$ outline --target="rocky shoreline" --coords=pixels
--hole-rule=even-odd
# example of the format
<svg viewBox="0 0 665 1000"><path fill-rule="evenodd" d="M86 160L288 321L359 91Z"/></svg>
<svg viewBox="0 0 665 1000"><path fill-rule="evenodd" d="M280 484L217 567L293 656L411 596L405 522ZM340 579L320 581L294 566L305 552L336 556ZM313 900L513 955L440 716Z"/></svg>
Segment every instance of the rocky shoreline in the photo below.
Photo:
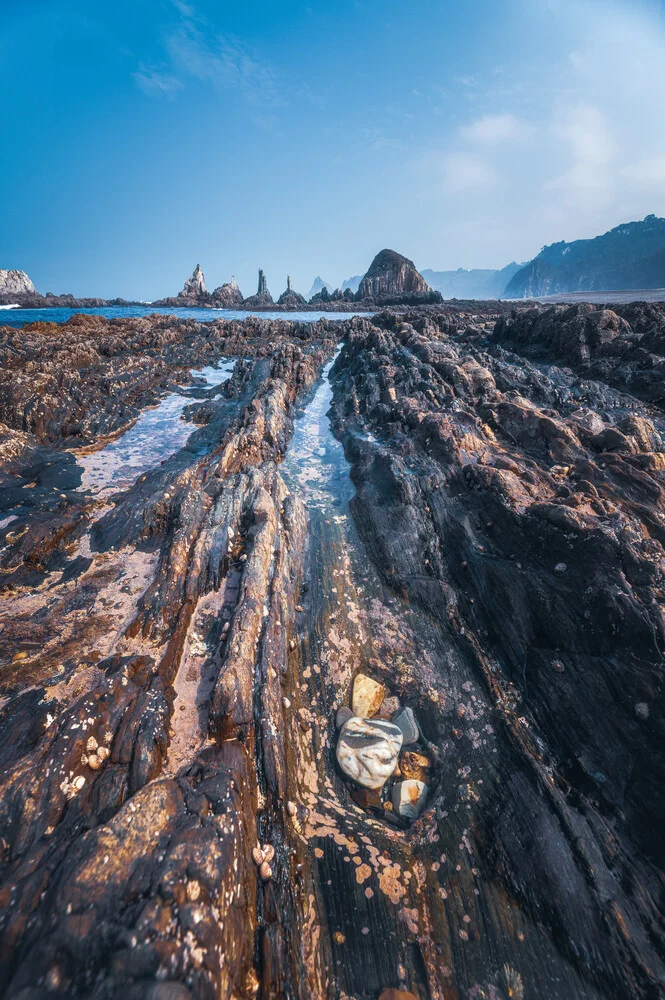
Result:
<svg viewBox="0 0 665 1000"><path fill-rule="evenodd" d="M273 998L380 1000L657 998L665 985L662 919L663 716L665 431L660 384L665 360L665 306L518 310L489 305L485 311L439 306L312 323L255 319L206 323L161 316L107 320L94 315L0 331L0 803L0 991L9 998ZM185 445L110 497L81 487L80 449L102 447L175 388L190 397L185 415L197 425ZM231 376L220 386L201 387L191 369L233 360ZM302 455L298 426L312 437Z"/></svg>

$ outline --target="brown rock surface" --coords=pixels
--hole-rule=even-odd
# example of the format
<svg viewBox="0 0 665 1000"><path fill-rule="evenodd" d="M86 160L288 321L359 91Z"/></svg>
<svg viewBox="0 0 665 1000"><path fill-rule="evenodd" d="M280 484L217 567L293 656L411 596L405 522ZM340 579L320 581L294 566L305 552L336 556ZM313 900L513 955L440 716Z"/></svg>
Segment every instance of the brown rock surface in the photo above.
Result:
<svg viewBox="0 0 665 1000"><path fill-rule="evenodd" d="M107 322L96 317L0 333L0 540L0 992L10 998L287 997L299 1000L410 995L425 1000L531 996L559 1000L652 999L662 993L663 745L663 418L642 377L657 385L660 310L620 307L617 321L604 316L591 356L487 336L482 315L462 309L379 315L336 324L180 322L169 316ZM335 714L358 671L371 673L419 722L415 753L432 761L426 808L412 825L372 801L356 802L335 760ZM111 497L82 490L73 447L102 445L173 386L191 394L196 427L185 447ZM198 390L188 370L226 356L239 359L222 390ZM327 382L309 396L340 339L344 343ZM271 847L264 876L251 853ZM344 448L326 432L331 391L333 426Z"/></svg>

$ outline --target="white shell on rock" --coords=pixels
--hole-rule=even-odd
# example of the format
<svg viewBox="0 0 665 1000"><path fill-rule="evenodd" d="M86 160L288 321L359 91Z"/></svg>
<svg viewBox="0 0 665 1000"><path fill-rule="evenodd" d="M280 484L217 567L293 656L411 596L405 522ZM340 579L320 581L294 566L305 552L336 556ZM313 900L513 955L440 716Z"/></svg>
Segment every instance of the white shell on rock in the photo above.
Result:
<svg viewBox="0 0 665 1000"><path fill-rule="evenodd" d="M384 685L377 682L363 673L359 673L354 680L352 698L352 710L354 715L366 719L375 715L383 702L385 691Z"/></svg>
<svg viewBox="0 0 665 1000"><path fill-rule="evenodd" d="M392 799L394 811L403 818L410 820L417 819L425 805L427 797L427 785L423 782L416 779L408 779L394 784L392 790Z"/></svg>
<svg viewBox="0 0 665 1000"><path fill-rule="evenodd" d="M89 753L94 753L98 747L98 743L94 736L90 736L87 741L86 748Z"/></svg>
<svg viewBox="0 0 665 1000"><path fill-rule="evenodd" d="M394 770L403 739L400 729L388 721L377 719L370 720L354 717L346 722L340 731L336 751L337 760L343 772L364 787L372 789L381 789Z"/></svg>
<svg viewBox="0 0 665 1000"><path fill-rule="evenodd" d="M265 860L263 850L258 846L252 849L252 856L254 863L259 867L263 862Z"/></svg>

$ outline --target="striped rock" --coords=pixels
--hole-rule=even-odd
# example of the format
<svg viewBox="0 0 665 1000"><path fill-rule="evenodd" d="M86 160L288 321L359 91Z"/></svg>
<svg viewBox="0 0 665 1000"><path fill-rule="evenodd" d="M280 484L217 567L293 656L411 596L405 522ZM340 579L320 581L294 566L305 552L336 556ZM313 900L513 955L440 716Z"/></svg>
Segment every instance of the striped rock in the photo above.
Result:
<svg viewBox="0 0 665 1000"><path fill-rule="evenodd" d="M336 751L337 760L343 772L359 784L370 789L380 789L393 773L402 743L402 734L398 727L390 722L379 719L370 720L354 717L344 724L339 735Z"/></svg>

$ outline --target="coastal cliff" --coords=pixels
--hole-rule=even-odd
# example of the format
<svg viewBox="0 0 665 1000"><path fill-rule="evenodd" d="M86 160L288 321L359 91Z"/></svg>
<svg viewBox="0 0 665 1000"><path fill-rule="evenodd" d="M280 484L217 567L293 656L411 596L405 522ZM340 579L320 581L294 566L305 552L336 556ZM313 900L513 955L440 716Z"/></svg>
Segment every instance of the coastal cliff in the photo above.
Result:
<svg viewBox="0 0 665 1000"><path fill-rule="evenodd" d="M546 246L533 260L514 275L506 287L503 298L531 298L563 293L626 289L649 289L665 287L665 219L650 215L641 221L625 223L593 239L577 240L569 243L562 241Z"/></svg>

